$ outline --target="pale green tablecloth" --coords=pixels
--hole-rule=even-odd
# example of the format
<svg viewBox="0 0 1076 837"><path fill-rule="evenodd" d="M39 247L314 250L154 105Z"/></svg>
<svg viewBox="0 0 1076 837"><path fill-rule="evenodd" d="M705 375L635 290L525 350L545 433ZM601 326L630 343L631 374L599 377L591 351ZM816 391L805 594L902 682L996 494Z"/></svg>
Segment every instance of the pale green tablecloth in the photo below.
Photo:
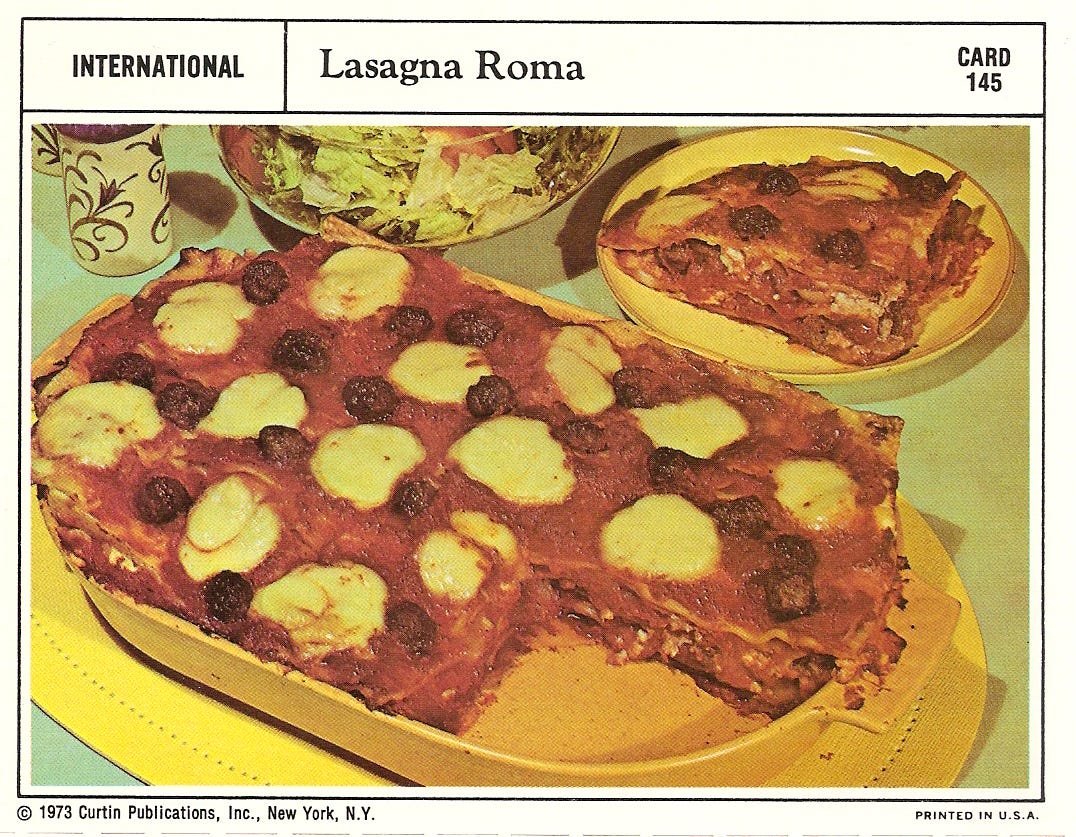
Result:
<svg viewBox="0 0 1076 837"><path fill-rule="evenodd" d="M922 367L873 381L822 388L824 396L845 404L903 416L906 422L900 457L901 491L924 515L949 552L967 588L982 627L989 668L987 706L980 735L958 784L967 787L1024 788L1029 782L1029 619L1037 633L1041 615L1029 611L1029 374L1039 379L1041 369L1029 370L1029 130L1025 125L874 129L934 153L969 172L998 202L1013 228L1019 256L1013 289L993 319L976 337L948 355ZM610 315L621 315L597 270L593 247L598 218L619 184L659 153L681 141L716 129L628 128L603 172L576 198L537 221L489 240L450 248L447 257L482 273L509 280ZM165 153L170 174L176 246L250 248L287 247L297 235L251 209L224 172L205 126L170 126L165 132ZM34 356L97 302L115 293L132 293L174 261L134 278L108 279L87 274L72 261L63 221L63 191L60 179L35 172L32 176L32 246L31 345ZM32 780L35 784L112 785L135 782L106 759L86 748L36 709L32 714ZM1038 475L1030 484L1039 492Z"/></svg>

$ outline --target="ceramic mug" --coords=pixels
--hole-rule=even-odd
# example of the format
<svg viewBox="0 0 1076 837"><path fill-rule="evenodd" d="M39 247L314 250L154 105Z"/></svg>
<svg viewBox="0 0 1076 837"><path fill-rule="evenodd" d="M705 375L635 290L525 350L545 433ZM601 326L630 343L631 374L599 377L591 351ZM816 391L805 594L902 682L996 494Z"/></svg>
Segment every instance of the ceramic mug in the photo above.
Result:
<svg viewBox="0 0 1076 837"><path fill-rule="evenodd" d="M168 182L161 139L162 125L57 125L69 232L75 259L86 270L102 276L127 276L142 272L160 264L173 250Z"/></svg>

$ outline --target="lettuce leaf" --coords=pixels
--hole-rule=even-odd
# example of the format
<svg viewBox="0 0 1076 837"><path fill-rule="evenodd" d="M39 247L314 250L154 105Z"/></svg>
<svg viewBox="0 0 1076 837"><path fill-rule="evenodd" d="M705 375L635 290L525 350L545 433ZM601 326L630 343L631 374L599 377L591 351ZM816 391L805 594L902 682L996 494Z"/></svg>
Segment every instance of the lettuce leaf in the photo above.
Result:
<svg viewBox="0 0 1076 837"><path fill-rule="evenodd" d="M541 159L525 150L510 154L496 154L485 157L463 153L460 157L459 166L452 180L446 199L450 205L472 215L476 214L489 204L517 190L531 191L539 187L537 168Z"/></svg>

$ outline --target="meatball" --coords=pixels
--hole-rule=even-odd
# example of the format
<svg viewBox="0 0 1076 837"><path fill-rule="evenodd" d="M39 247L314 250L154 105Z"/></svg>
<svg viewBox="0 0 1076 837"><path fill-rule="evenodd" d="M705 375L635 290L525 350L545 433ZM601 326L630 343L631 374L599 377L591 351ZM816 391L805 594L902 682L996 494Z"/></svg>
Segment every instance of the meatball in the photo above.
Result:
<svg viewBox="0 0 1076 837"><path fill-rule="evenodd" d="M810 571L817 565L818 557L814 545L808 540L796 535L786 534L776 537L771 545L771 551L773 555L773 566L777 569L783 571Z"/></svg>
<svg viewBox="0 0 1076 837"><path fill-rule="evenodd" d="M324 370L329 364L329 347L319 333L306 329L289 329L284 332L273 345L271 352L272 361L277 367L298 372L318 372Z"/></svg>
<svg viewBox="0 0 1076 837"><path fill-rule="evenodd" d="M407 480L396 487L391 500L391 507L394 512L402 516L412 519L417 517L427 510L436 497L438 490L436 486L427 480Z"/></svg>
<svg viewBox="0 0 1076 837"><path fill-rule="evenodd" d="M118 381L124 381L147 389L152 390L155 378L155 369L153 364L147 357L135 352L122 352L114 357L101 375L99 380Z"/></svg>
<svg viewBox="0 0 1076 837"><path fill-rule="evenodd" d="M576 418L567 421L553 430L553 437L575 452L583 454L593 454L605 451L608 447L603 428L598 424L588 419Z"/></svg>
<svg viewBox="0 0 1076 837"><path fill-rule="evenodd" d="M243 576L231 570L224 570L210 578L203 586L202 593L208 615L212 618L222 622L231 622L244 618L252 601L254 592L251 583Z"/></svg>
<svg viewBox="0 0 1076 837"><path fill-rule="evenodd" d="M398 401L396 393L389 381L380 376L353 376L345 383L342 393L343 404L348 413L362 423L370 423L384 421L395 411Z"/></svg>
<svg viewBox="0 0 1076 837"><path fill-rule="evenodd" d="M728 217L728 222L731 229L743 240L764 239L778 231L781 225L780 219L764 206L759 204L730 210Z"/></svg>
<svg viewBox="0 0 1076 837"><path fill-rule="evenodd" d="M246 299L253 304L260 305L269 305L277 302L282 292L288 288L290 284L287 272L283 265L271 259L258 259L247 265L243 272L241 280L241 287Z"/></svg>
<svg viewBox="0 0 1076 837"><path fill-rule="evenodd" d="M658 447L649 454L647 463L648 473L651 483L657 487L675 489L682 487L689 477L691 468L697 459L683 451L669 447Z"/></svg>
<svg viewBox="0 0 1076 837"><path fill-rule="evenodd" d="M774 620L780 622L804 616L814 610L816 603L815 591L812 579L807 573L774 571L764 575L762 581L768 611Z"/></svg>
<svg viewBox="0 0 1076 837"><path fill-rule="evenodd" d="M614 374L611 381L614 391L617 404L627 408L648 408L660 403L657 390L656 377L652 370L644 367L623 367Z"/></svg>
<svg viewBox="0 0 1076 837"><path fill-rule="evenodd" d="M922 202L927 203L933 202L943 195L948 188L948 183L944 176L936 172L925 170L915 175L911 180L910 189L911 196Z"/></svg>
<svg viewBox="0 0 1076 837"><path fill-rule="evenodd" d="M503 327L503 321L495 313L479 309L463 309L452 314L445 323L446 335L451 342L460 345L470 345L481 348L487 345L495 339Z"/></svg>
<svg viewBox="0 0 1076 837"><path fill-rule="evenodd" d="M668 271L680 275L684 275L694 266L700 268L704 267L720 257L721 249L719 245L707 243L698 239L687 239L657 250L655 255L658 262Z"/></svg>
<svg viewBox="0 0 1076 837"><path fill-rule="evenodd" d="M784 534L775 538L769 546L771 555L771 565L759 574L758 579L763 589L767 610L776 621L785 621L809 614L815 609L817 602L813 577L814 569L818 562L818 556L814 546L810 541L797 535Z"/></svg>
<svg viewBox="0 0 1076 837"><path fill-rule="evenodd" d="M427 309L417 306L402 306L395 309L385 322L384 328L396 336L402 343L412 343L425 337L433 328L435 322Z"/></svg>
<svg viewBox="0 0 1076 837"><path fill-rule="evenodd" d="M725 500L717 501L709 510L715 520L717 527L723 534L734 536L758 539L764 534L769 525L766 514L765 508L759 498L754 496L746 496Z"/></svg>
<svg viewBox="0 0 1076 837"><path fill-rule="evenodd" d="M854 230L846 228L827 235L819 242L818 251L826 260L835 263L847 265L854 268L861 268L866 262L866 249L860 237Z"/></svg>
<svg viewBox="0 0 1076 837"><path fill-rule="evenodd" d="M466 395L466 405L469 412L476 418L487 418L508 413L515 407L516 400L514 391L509 381L501 376L493 375L484 375L474 384L468 388Z"/></svg>
<svg viewBox="0 0 1076 837"><path fill-rule="evenodd" d="M280 465L303 461L310 456L313 445L297 428L281 425L267 425L261 429L257 438L257 444L259 452L263 459L269 462Z"/></svg>
<svg viewBox="0 0 1076 837"><path fill-rule="evenodd" d="M402 601L389 607L385 614L385 626L390 635L395 639L413 656L423 656L429 653L436 641L438 633L438 626L421 605L411 601Z"/></svg>
<svg viewBox="0 0 1076 837"><path fill-rule="evenodd" d="M797 177L789 170L782 167L775 167L767 170L756 186L756 190L759 194L768 195L778 194L791 195L800 189L800 184Z"/></svg>
<svg viewBox="0 0 1076 837"><path fill-rule="evenodd" d="M158 412L164 417L182 429L188 430L193 428L212 411L218 396L217 392L195 381L175 381L165 386L157 395L155 401Z"/></svg>
<svg viewBox="0 0 1076 837"><path fill-rule="evenodd" d="M188 511L191 505L191 498L183 483L172 477L157 474L142 484L133 497L133 504L137 517L144 522L155 525L167 524Z"/></svg>

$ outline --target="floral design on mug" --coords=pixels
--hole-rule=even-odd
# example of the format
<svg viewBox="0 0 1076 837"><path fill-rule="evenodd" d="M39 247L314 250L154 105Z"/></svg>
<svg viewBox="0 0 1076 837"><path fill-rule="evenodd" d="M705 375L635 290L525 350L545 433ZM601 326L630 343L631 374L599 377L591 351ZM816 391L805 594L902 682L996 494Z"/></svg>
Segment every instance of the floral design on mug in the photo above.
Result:
<svg viewBox="0 0 1076 837"><path fill-rule="evenodd" d="M126 147L128 151L140 146L146 148L152 156L153 160L146 174L148 180L158 186L160 193L165 199L164 204L155 218L151 228L151 236L154 242L160 244L168 240L168 226L170 218L170 201L167 195L167 180L161 135L158 131L149 140L132 143Z"/></svg>
<svg viewBox="0 0 1076 837"><path fill-rule="evenodd" d="M156 133L148 140L130 142L123 150L130 152L142 146L148 153L148 164L121 179L106 174L102 166L103 157L94 149L84 149L77 152L73 159L66 153L63 167L71 241L81 259L87 262L97 261L103 254L118 252L131 240L128 223L135 213L135 205L125 187L137 178L143 177L157 186L165 200L151 225L150 234L154 243L161 244L169 239L170 202L167 197L167 178L160 134Z"/></svg>
<svg viewBox="0 0 1076 837"><path fill-rule="evenodd" d="M60 143L58 133L52 125L44 124L36 124L31 126L32 140L33 167L47 173L59 173L53 168L59 166L61 157Z"/></svg>
<svg viewBox="0 0 1076 837"><path fill-rule="evenodd" d="M130 200L122 199L125 185L138 175L133 173L119 182L114 178L109 179L98 165L102 159L96 151L85 150L78 153L74 160L64 165L65 186L67 190L67 208L72 242L80 257L88 261L95 261L104 253L118 251L128 242L129 233L125 222L134 214L134 205Z"/></svg>

